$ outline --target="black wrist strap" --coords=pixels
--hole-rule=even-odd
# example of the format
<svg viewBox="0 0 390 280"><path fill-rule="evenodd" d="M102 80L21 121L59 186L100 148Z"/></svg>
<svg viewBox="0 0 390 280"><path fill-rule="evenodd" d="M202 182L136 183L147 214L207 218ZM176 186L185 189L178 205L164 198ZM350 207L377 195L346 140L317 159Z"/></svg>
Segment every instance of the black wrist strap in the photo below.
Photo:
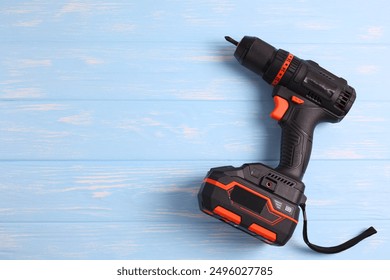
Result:
<svg viewBox="0 0 390 280"><path fill-rule="evenodd" d="M315 245L309 242L307 234L307 227L306 206L305 204L301 204L300 206L302 210L303 214L304 221L303 230L303 238L308 247L317 252L328 254L338 253L348 249L352 247L364 239L378 232L372 227L372 226L361 233L355 237L339 245L331 247L323 247Z"/></svg>

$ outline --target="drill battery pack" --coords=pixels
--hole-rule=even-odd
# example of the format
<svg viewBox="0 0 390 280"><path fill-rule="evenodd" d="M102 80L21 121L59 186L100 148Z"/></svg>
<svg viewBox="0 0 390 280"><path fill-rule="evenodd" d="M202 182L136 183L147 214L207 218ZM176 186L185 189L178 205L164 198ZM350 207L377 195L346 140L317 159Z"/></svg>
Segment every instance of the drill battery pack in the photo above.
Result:
<svg viewBox="0 0 390 280"><path fill-rule="evenodd" d="M246 232L270 244L282 246L290 239L298 222L299 214L299 205L305 203L306 199L304 192L305 187L303 183L284 176L268 166L258 163L245 164L237 168L230 166L219 167L210 169L202 185L198 195L199 206L202 211Z"/></svg>

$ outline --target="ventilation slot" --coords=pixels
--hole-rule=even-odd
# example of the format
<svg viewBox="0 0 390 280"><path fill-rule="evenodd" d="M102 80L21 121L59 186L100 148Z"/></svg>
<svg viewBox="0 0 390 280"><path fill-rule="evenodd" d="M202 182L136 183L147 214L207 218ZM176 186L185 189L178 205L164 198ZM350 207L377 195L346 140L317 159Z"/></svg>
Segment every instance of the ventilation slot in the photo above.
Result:
<svg viewBox="0 0 390 280"><path fill-rule="evenodd" d="M296 184L295 183L288 180L278 175L273 173L269 173L267 176L272 179L276 180L285 184L288 186L292 187Z"/></svg>
<svg viewBox="0 0 390 280"><path fill-rule="evenodd" d="M307 93L306 97L312 101L318 104L319 104L323 103L321 102L321 98L317 95L311 92L310 92L308 93Z"/></svg>
<svg viewBox="0 0 390 280"><path fill-rule="evenodd" d="M336 107L342 110L344 110L349 101L351 97L352 93L351 93L347 91L342 91L336 102Z"/></svg>
<svg viewBox="0 0 390 280"><path fill-rule="evenodd" d="M329 80L334 80L332 77L325 73L320 71L319 74L320 74Z"/></svg>

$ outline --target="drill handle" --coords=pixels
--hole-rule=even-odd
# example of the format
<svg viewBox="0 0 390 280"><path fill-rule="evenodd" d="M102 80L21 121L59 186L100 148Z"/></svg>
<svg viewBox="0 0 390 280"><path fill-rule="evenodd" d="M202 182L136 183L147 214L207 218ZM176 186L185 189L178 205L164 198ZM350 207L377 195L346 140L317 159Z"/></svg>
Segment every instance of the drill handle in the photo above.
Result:
<svg viewBox="0 0 390 280"><path fill-rule="evenodd" d="M329 118L327 113L320 106L282 86L276 86L273 94L276 107L271 114L271 117L278 120L282 130L280 162L276 170L290 177L300 180L302 179L308 165L312 148L313 135L315 126L320 122L325 121Z"/></svg>

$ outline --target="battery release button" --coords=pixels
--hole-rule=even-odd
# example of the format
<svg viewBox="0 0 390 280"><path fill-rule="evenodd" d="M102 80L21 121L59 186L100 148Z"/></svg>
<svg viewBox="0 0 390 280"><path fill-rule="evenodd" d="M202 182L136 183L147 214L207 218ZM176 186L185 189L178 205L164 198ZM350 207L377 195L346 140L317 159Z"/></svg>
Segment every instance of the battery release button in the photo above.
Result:
<svg viewBox="0 0 390 280"><path fill-rule="evenodd" d="M225 219L234 223L238 225L241 223L241 217L238 215L228 210L223 207L219 206L217 206L214 210L213 212L218 215Z"/></svg>
<svg viewBox="0 0 390 280"><path fill-rule="evenodd" d="M276 240L276 233L273 232L269 230L254 223L253 223L248 229L253 232L259 235L272 242L275 242Z"/></svg>

